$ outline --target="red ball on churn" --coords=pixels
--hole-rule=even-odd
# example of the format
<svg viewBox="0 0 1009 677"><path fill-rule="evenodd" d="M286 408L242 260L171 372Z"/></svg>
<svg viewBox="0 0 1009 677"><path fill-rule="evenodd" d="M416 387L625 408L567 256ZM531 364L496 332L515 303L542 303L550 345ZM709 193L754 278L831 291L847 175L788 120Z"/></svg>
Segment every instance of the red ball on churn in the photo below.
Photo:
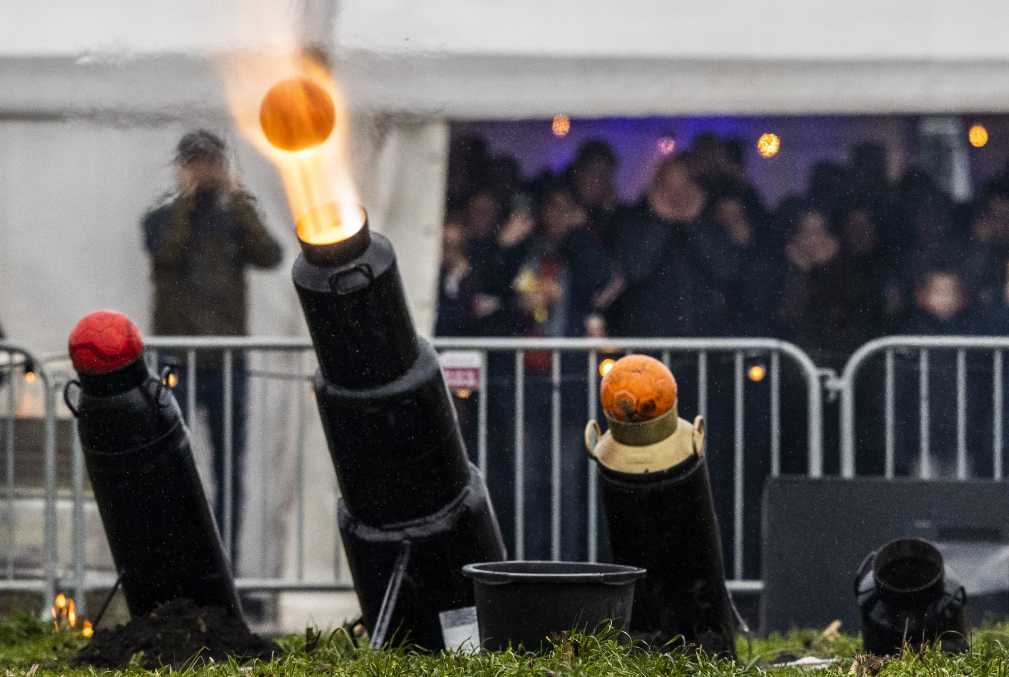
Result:
<svg viewBox="0 0 1009 677"><path fill-rule="evenodd" d="M136 324L125 314L109 310L102 310L90 314L78 322L69 338L69 352L74 368L79 372L91 374L101 374L111 372L124 367L136 360L143 352L143 343L141 333Z"/></svg>

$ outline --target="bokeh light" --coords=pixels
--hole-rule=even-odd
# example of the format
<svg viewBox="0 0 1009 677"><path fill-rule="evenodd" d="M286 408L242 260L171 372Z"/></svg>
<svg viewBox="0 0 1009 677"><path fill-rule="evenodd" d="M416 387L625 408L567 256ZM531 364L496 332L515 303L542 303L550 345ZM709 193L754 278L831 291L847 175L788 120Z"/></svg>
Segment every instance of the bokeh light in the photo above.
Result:
<svg viewBox="0 0 1009 677"><path fill-rule="evenodd" d="M564 115L558 115L554 117L552 124L552 131L555 136L562 137L567 135L570 130L570 120L568 116Z"/></svg>
<svg viewBox="0 0 1009 677"><path fill-rule="evenodd" d="M972 146L979 148L984 146L987 142L989 137L986 129L983 125L977 124L970 128L968 136Z"/></svg>
<svg viewBox="0 0 1009 677"><path fill-rule="evenodd" d="M675 150L675 139L670 135L664 135L658 139L657 144L659 152L663 155L669 155Z"/></svg>
<svg viewBox="0 0 1009 677"><path fill-rule="evenodd" d="M769 158L777 154L780 149L780 140L778 136L772 133L765 133L758 138L757 146L757 150L762 157Z"/></svg>
<svg viewBox="0 0 1009 677"><path fill-rule="evenodd" d="M605 376L615 365L615 361L612 359L605 359L600 363L599 368L599 372L601 376Z"/></svg>
<svg viewBox="0 0 1009 677"><path fill-rule="evenodd" d="M758 382L762 381L766 375L766 371L763 365L758 364L750 367L748 371L748 375L751 381Z"/></svg>

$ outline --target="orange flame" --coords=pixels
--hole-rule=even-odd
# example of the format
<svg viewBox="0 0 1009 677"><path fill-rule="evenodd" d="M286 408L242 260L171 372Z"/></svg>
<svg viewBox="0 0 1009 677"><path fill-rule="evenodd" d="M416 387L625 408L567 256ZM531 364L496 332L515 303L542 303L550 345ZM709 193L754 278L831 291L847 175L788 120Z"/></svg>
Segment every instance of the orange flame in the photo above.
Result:
<svg viewBox="0 0 1009 677"><path fill-rule="evenodd" d="M325 66L304 53L292 53L279 56L243 58L228 64L226 81L230 109L233 117L244 136L276 165L281 175L295 224L315 209L336 202L336 207L322 210L310 219L304 230L304 241L319 244L335 242L352 235L363 226L347 150L349 118L345 104L333 77ZM317 217L321 216L332 217L329 222Z"/></svg>
<svg viewBox="0 0 1009 677"><path fill-rule="evenodd" d="M71 628L75 627L77 618L76 617L75 604L73 599L70 599L67 611L67 619L68 623Z"/></svg>
<svg viewBox="0 0 1009 677"><path fill-rule="evenodd" d="M63 593L59 593L54 600L54 604L51 608L51 613L54 620L54 627L56 631L60 631L60 620L67 617L67 598ZM73 603L71 600L71 606Z"/></svg>
<svg viewBox="0 0 1009 677"><path fill-rule="evenodd" d="M85 637L91 637L94 633L91 621L85 620L82 626L82 635Z"/></svg>

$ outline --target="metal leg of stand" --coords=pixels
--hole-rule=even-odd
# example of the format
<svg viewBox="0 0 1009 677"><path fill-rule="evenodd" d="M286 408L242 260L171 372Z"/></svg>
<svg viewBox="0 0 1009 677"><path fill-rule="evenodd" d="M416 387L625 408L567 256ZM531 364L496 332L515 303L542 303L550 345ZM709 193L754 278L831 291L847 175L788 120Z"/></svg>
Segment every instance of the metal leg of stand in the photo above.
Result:
<svg viewBox="0 0 1009 677"><path fill-rule="evenodd" d="M402 581L410 560L411 544L408 540L402 544L387 587L377 621L370 640L370 649L380 649L386 642L390 627L392 617L398 598Z"/></svg>

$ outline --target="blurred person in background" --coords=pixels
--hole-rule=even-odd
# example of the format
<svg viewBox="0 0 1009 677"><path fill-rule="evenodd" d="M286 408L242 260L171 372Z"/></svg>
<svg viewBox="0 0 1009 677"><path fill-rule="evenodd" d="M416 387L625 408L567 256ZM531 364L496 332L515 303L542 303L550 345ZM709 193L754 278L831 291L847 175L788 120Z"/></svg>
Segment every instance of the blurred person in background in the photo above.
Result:
<svg viewBox="0 0 1009 677"><path fill-rule="evenodd" d="M839 215L846 210L853 194L851 174L847 168L832 160L821 160L814 164L807 183L806 194L810 207L831 216ZM788 233L781 233L782 242L787 239Z"/></svg>
<svg viewBox="0 0 1009 677"><path fill-rule="evenodd" d="M840 237L843 255L854 290L862 296L856 302L865 341L887 334L897 333L902 329L904 296L898 271L885 259L876 213L858 197L854 197L840 219ZM885 404L884 391L879 386L885 379L883 359L870 358L859 371L854 386L860 414L856 418L856 466L860 474L882 474L885 468Z"/></svg>
<svg viewBox="0 0 1009 677"><path fill-rule="evenodd" d="M856 288L864 294L859 304L862 313L866 340L898 330L900 307L900 290L898 276L885 257L878 218L869 206L856 202L841 216L840 233L843 252L850 265L850 275L856 282Z"/></svg>
<svg viewBox="0 0 1009 677"><path fill-rule="evenodd" d="M959 268L965 264L965 244L957 232L957 209L951 198L937 185L932 177L919 168L911 167L898 182L896 189L894 230L900 235L892 240L893 264L900 275L905 297L902 301L902 311L906 320L913 307L914 288L921 273L938 260L949 260Z"/></svg>
<svg viewBox="0 0 1009 677"><path fill-rule="evenodd" d="M963 272L948 258L941 258L923 267L915 283L915 302L905 332L914 335L969 336L983 332L985 319L972 299ZM957 394L958 362L957 351L937 350L928 354L929 460L928 471L931 477L956 477L958 434L957 427ZM991 473L991 361L988 355L969 351L966 355L966 415L969 422L966 433L968 475ZM897 398L896 439L900 467L909 474L923 476L925 472L919 453L920 419L918 398ZM899 357L897 364L898 392L918 390L921 373L920 356L915 352ZM982 382L985 387L972 387Z"/></svg>
<svg viewBox="0 0 1009 677"><path fill-rule="evenodd" d="M687 163L692 176L704 189L709 189L714 185L730 181L745 183L746 179L741 166L733 162L729 154L727 146L714 134L710 132L702 132L696 136L686 157Z"/></svg>
<svg viewBox="0 0 1009 677"><path fill-rule="evenodd" d="M718 293L712 301L718 306L713 315L717 324L714 328L717 336L770 336L771 325L768 311L772 302L776 257L771 249L757 241L757 225L759 218L747 204L745 194L738 184L728 183L715 189L710 197L707 217L714 226L724 232L729 246L739 263L732 278L718 288Z"/></svg>
<svg viewBox="0 0 1009 677"><path fill-rule="evenodd" d="M1009 177L998 177L986 187L978 201L971 224L971 240L968 257L969 284L976 294L982 306L986 308L996 308L1002 305L1006 287L1009 282Z"/></svg>
<svg viewBox="0 0 1009 677"><path fill-rule="evenodd" d="M889 193L889 183L886 166L886 150L881 144L871 141L864 141L854 145L851 150L849 163L852 193L865 202L879 209L884 209L890 198Z"/></svg>
<svg viewBox="0 0 1009 677"><path fill-rule="evenodd" d="M447 193L446 206L449 212L462 210L465 200L480 187L485 185L488 171L489 156L486 142L481 136L471 133L465 133L451 137L450 145L446 191Z"/></svg>
<svg viewBox="0 0 1009 677"><path fill-rule="evenodd" d="M149 212L141 223L150 260L153 286L152 332L164 336L241 336L247 334L246 268L270 269L280 265L283 250L262 223L253 197L230 175L224 142L212 133L202 130L186 134L178 144L175 160L177 168L177 193L171 200ZM216 487L215 516L223 535L224 526L225 415L223 409L225 390L224 359L221 353L201 352L198 356L195 385L197 406L206 412L213 452ZM236 564L243 493L247 383L244 356L239 353L234 358L231 382L233 412L232 445L231 561ZM180 368L178 393L185 393L190 375Z"/></svg>
<svg viewBox="0 0 1009 677"><path fill-rule="evenodd" d="M574 188L574 196L585 212L587 228L599 243L605 243L608 235L607 227L617 204L617 195L614 178L616 166L616 155L607 143L598 139L591 139L580 146L575 159L567 170L567 182Z"/></svg>
<svg viewBox="0 0 1009 677"><path fill-rule="evenodd" d="M757 239L765 239L764 225L767 215L761 196L753 186L745 170L745 151L736 138L725 142L710 132L703 132L696 137L689 151L684 155L692 177L710 197L725 191L728 186L741 201L751 220Z"/></svg>
<svg viewBox="0 0 1009 677"><path fill-rule="evenodd" d="M832 230L828 214L807 204L803 206L789 204L790 213L781 214L778 218L790 224L791 235L786 243L783 274L778 289L778 302L773 314L777 336L797 344L818 362L835 368L842 367L847 356L864 342L869 333L861 305L865 295L859 280L851 278L851 261L845 255L841 241Z"/></svg>
<svg viewBox="0 0 1009 677"><path fill-rule="evenodd" d="M598 316L599 295L611 281L611 262L589 229L587 211L577 200L575 190L562 182L545 187L537 200L535 231L515 246L523 252L521 267L512 283L515 304L525 337L582 337L592 334L594 324L603 321ZM549 351L525 352L527 395L525 449L526 510L537 518L527 523L525 557L549 560L551 553L550 515L551 511L553 356ZM584 354L563 354L560 367L561 423L560 495L561 506L561 558L579 561L587 556L587 462L583 443L587 360Z"/></svg>
<svg viewBox="0 0 1009 677"><path fill-rule="evenodd" d="M915 307L911 314L906 329L906 333L918 335L940 335L953 336L978 334L983 328L981 317L971 303L967 285L961 272L949 263L939 262L928 267L920 274L915 289Z"/></svg>
<svg viewBox="0 0 1009 677"><path fill-rule="evenodd" d="M444 232L441 298L454 297L438 312L438 332L466 331L469 336L496 337L520 336L521 322L515 307L512 283L522 262L523 244L535 229L535 219L527 202L521 200L507 215L498 193L484 186L477 186L462 200L457 214L452 214ZM487 438L495 444L487 457L488 488L503 532L507 537L514 533L514 479L515 399L514 356L502 351L492 351L487 354L487 390L477 395L487 400ZM462 431L472 460L476 461L477 430L471 424ZM462 426L474 423L477 417L468 414L471 400L460 409Z"/></svg>
<svg viewBox="0 0 1009 677"><path fill-rule="evenodd" d="M526 334L547 337L577 337L586 335L590 316L597 312L596 296L611 279L610 261L589 230L586 210L577 201L573 190L565 184L558 184L547 189L540 199L536 232L522 242L524 256L522 267L511 285L516 293L518 306L525 318Z"/></svg>
<svg viewBox="0 0 1009 677"><path fill-rule="evenodd" d="M728 235L704 218L708 199L704 189L692 178L685 158L681 154L661 161L643 198L635 204L618 209L613 218L613 250L626 278L626 287L613 305L610 315L611 334L616 336L651 337L704 336L714 332L709 296L714 286L731 282L738 264L737 254L730 245Z"/></svg>
<svg viewBox="0 0 1009 677"><path fill-rule="evenodd" d="M502 221L503 207L497 195L488 188L480 188L465 199L460 216L461 237L465 242L465 257L473 273L473 294L471 298L472 328L476 335L487 336L513 336L515 331L514 319L507 311L508 286L517 264L507 233L502 233Z"/></svg>
<svg viewBox="0 0 1009 677"><path fill-rule="evenodd" d="M511 205L515 197L520 191L522 187L521 169L517 159L509 155L502 155L491 158L487 163L485 186L495 195L499 205L507 206Z"/></svg>
<svg viewBox="0 0 1009 677"><path fill-rule="evenodd" d="M473 317L473 304L475 277L473 269L466 255L466 234L458 220L450 217L443 227L442 252L439 280L439 294L435 333L439 336L474 336Z"/></svg>
<svg viewBox="0 0 1009 677"><path fill-rule="evenodd" d="M566 171L566 183L573 187L573 194L585 212L587 228L597 243L608 248L611 244L612 234L610 230L613 215L618 205L615 181L616 156L609 144L599 139L592 139L581 145L573 162ZM618 263L611 259L610 263L611 273L607 287L597 293L596 310L602 310L609 306L622 290L626 281ZM591 322L588 337L600 338L606 335L604 316L598 312Z"/></svg>
<svg viewBox="0 0 1009 677"><path fill-rule="evenodd" d="M840 239L832 230L828 214L804 201L787 201L776 217L780 231L789 232L772 317L775 336L791 342L809 354L817 365L840 371L851 352L861 345L867 333L860 306L864 293L850 276L850 262L845 258ZM782 472L806 472L806 459L805 378L792 364L782 364ZM828 410L823 416L824 428L823 437L825 449L836 449L839 437L836 412Z"/></svg>

